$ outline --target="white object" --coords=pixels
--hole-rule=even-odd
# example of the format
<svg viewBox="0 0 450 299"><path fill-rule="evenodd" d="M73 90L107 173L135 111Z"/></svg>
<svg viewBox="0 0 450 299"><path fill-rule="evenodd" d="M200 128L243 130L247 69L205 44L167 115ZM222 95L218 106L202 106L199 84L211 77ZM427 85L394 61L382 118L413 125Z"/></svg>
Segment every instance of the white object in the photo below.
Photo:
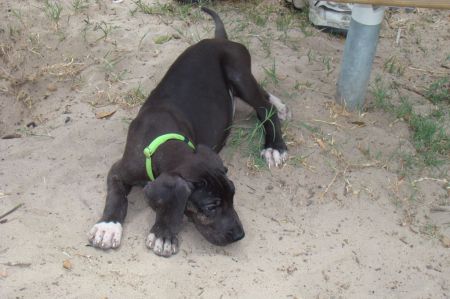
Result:
<svg viewBox="0 0 450 299"><path fill-rule="evenodd" d="M320 26L345 30L348 30L350 24L352 11L352 4L347 4L324 1L309 0L310 7L309 10L309 18L312 23L316 26Z"/></svg>

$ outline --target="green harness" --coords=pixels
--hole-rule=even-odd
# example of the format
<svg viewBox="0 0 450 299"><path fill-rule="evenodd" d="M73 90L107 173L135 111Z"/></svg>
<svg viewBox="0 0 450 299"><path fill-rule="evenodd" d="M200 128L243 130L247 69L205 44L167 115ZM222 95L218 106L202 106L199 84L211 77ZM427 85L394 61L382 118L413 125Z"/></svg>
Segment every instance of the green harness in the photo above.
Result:
<svg viewBox="0 0 450 299"><path fill-rule="evenodd" d="M152 182L155 179L152 168L152 161L151 156L155 153L159 146L169 140L177 140L182 141L189 145L191 148L195 150L195 147L191 141L187 138L186 137L176 133L169 133L160 136L156 138L145 148L143 152L146 158L146 169L148 176Z"/></svg>

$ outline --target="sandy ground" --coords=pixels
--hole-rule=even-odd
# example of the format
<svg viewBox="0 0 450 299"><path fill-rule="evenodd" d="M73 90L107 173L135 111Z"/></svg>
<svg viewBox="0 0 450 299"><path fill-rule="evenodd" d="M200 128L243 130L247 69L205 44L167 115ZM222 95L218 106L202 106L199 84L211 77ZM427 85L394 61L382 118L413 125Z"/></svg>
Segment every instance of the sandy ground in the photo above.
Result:
<svg viewBox="0 0 450 299"><path fill-rule="evenodd" d="M106 174L111 164L122 155L128 123L138 111L139 90L147 94L157 83L173 60L191 43L212 35L212 22L195 8L179 8L175 2L161 2L154 14L143 14L130 0L116 5L109 1L61 1L62 9L58 22L47 15L43 1L0 1L0 136L15 134L17 138L0 140L0 215L22 202L22 207L0 221L0 298L7 298L406 298L450 298L450 251L439 238L450 235L449 222L448 164L436 169L411 170L405 174L398 153L414 153L408 125L373 107L370 96L365 114L348 113L332 104L344 38L329 35L307 25L302 16L273 1L247 3L229 2L213 5L221 14L231 38L247 45L252 53L254 74L267 90L284 99L293 112L293 119L284 127L292 159L284 168L268 170L257 166L245 151L229 146L221 154L237 189L235 204L246 231L246 237L238 243L222 248L208 244L187 220L181 234L181 252L170 259L157 257L145 247L144 241L154 217L139 188L133 189L121 248L105 252L87 246L86 233L101 215L104 203ZM433 106L416 92L449 69L442 66L450 48L449 12L421 11L412 14L390 13L385 20L373 72L390 81L400 82L399 92L411 100L418 111L429 111ZM239 106L236 122L242 126L252 125L247 107ZM401 77L386 71L385 64L393 56L403 68ZM433 213L429 209L439 205L444 211ZM293 17L285 30L282 23ZM277 80L267 74L276 70ZM403 33L396 44L399 27ZM83 7L74 10L75 3L81 3Z"/></svg>

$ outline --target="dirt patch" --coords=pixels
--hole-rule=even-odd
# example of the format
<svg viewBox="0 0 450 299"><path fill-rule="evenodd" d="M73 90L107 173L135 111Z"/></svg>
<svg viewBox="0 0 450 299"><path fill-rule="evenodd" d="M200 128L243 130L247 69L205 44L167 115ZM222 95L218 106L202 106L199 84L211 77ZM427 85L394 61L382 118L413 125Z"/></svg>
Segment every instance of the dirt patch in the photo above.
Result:
<svg viewBox="0 0 450 299"><path fill-rule="evenodd" d="M350 113L334 104L335 87L345 40L311 27L304 14L275 1L214 3L214 7L222 16L230 38L246 45L252 54L253 72L262 85L289 105L295 117L283 126L291 157L284 169L265 169L257 156L257 148L246 142L246 133L256 125L247 106L239 105L236 124L227 146L221 154L237 189L235 203L246 231L246 237L238 243L223 248L209 245L187 221L181 233L181 252L170 259L159 258L146 249L144 241L155 215L145 204L141 190L136 187L129 197L130 204L121 247L114 251L104 252L88 247L86 233L100 216L104 205L106 175L109 168L122 154L128 125L146 96L162 77L175 58L189 45L213 34L213 23L198 8L179 5L175 2L79 1L54 2L28 1L1 1L0 8L0 134L20 133L21 138L0 140L0 215L23 202L22 207L0 221L0 297L131 297L218 298L222 297L307 298L353 297L446 298L450 296L450 257L445 237L450 237L448 159L445 152L434 151L434 157L421 158L427 144L421 147L412 118L431 116L449 128L449 114L447 100L431 100L427 93L431 84L448 75L450 40L449 12L445 11L421 10L414 13L388 12L384 22L366 109L361 113ZM109 118L96 118L114 112Z"/></svg>

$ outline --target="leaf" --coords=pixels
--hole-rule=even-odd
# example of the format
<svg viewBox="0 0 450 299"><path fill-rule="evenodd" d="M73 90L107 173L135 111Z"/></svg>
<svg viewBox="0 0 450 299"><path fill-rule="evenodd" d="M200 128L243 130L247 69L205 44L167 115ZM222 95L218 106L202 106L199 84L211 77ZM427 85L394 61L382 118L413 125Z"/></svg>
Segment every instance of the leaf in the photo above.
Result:
<svg viewBox="0 0 450 299"><path fill-rule="evenodd" d="M365 122L359 121L352 121L351 124L354 124L358 126L358 127L362 127L366 126Z"/></svg>
<svg viewBox="0 0 450 299"><path fill-rule="evenodd" d="M171 40L172 38L172 36L168 35L163 35L161 36L155 37L154 40L155 44L163 44Z"/></svg>
<svg viewBox="0 0 450 299"><path fill-rule="evenodd" d="M324 142L320 139L316 138L318 139L315 140L318 145L324 150L326 150L326 146Z"/></svg>
<svg viewBox="0 0 450 299"><path fill-rule="evenodd" d="M97 119L106 119L112 116L116 111L117 110L112 110L114 111L107 111L97 112L95 115Z"/></svg>
<svg viewBox="0 0 450 299"><path fill-rule="evenodd" d="M442 244L445 248L450 248L450 238L446 236L442 235L440 240Z"/></svg>

